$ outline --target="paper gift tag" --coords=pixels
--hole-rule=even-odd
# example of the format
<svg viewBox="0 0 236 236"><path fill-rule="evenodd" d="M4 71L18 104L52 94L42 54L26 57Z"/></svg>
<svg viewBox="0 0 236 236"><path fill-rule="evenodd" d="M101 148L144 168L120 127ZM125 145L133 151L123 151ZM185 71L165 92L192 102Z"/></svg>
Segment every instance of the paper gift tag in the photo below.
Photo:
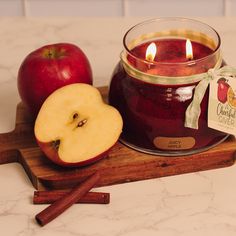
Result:
<svg viewBox="0 0 236 236"><path fill-rule="evenodd" d="M211 81L210 84L209 102L208 109L208 125L209 127L229 134L236 135L236 79L230 76L219 76L219 77Z"/></svg>

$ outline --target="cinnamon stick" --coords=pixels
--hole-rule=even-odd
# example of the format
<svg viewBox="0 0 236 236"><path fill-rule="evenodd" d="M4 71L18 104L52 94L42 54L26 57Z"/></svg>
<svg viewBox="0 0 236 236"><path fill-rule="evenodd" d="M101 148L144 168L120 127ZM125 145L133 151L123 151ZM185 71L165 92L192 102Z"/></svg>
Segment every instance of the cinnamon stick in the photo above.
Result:
<svg viewBox="0 0 236 236"><path fill-rule="evenodd" d="M60 198L66 195L70 190L53 190L51 191L35 191L34 194L33 200L33 204L49 204L53 203L59 199ZM110 200L110 195L109 193L97 192L89 192L76 202L76 203L80 203L99 204L109 204Z"/></svg>
<svg viewBox="0 0 236 236"><path fill-rule="evenodd" d="M80 199L92 188L99 182L100 176L98 172L94 174L81 184L70 191L64 196L46 208L35 216L36 221L42 226L46 225L48 223L54 219L62 213Z"/></svg>

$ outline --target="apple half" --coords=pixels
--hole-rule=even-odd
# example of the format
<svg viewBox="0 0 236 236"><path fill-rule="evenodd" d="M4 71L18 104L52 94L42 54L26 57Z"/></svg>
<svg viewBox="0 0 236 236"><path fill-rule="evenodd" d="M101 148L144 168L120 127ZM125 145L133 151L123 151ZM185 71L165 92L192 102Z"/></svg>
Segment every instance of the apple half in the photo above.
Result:
<svg viewBox="0 0 236 236"><path fill-rule="evenodd" d="M100 93L96 88L90 85L82 83L78 83L65 86L55 91L46 99L41 108L36 119L34 130L36 139L41 149L49 159L58 165L72 167L90 164L104 157L109 150L117 141L122 131L123 122L120 113L113 107L104 103Z"/></svg>

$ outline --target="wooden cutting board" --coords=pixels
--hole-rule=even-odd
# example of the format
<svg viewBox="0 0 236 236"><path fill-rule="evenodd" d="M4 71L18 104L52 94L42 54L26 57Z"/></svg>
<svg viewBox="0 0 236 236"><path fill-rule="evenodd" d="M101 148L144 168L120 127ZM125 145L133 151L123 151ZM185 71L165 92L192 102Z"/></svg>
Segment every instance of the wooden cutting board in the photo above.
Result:
<svg viewBox="0 0 236 236"><path fill-rule="evenodd" d="M75 168L65 168L55 165L47 159L37 146L33 133L33 122L24 106L20 103L17 107L16 124L14 131L8 133L0 134L0 164L19 162L23 167L31 180L34 187L39 190L44 189L55 189L70 188L82 181L99 169L101 176L101 180L98 186L103 186L134 181L167 176L206 170L230 166L234 164L235 160L236 140L231 137L223 143L208 151L190 156L176 157L163 157L144 154L131 149L118 142L110 152L107 157L94 164L85 167ZM105 100L107 93L107 87L100 88L100 90Z"/></svg>

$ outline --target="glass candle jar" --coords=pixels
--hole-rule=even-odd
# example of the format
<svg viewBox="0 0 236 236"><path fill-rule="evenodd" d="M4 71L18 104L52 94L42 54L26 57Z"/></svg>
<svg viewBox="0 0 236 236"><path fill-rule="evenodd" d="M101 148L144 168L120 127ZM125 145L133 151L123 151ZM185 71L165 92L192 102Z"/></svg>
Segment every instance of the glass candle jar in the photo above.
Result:
<svg viewBox="0 0 236 236"><path fill-rule="evenodd" d="M123 118L124 124L123 132L121 138L121 142L134 149L147 153L159 155L174 156L191 154L206 150L223 141L228 135L208 127L207 123L208 101L209 90L207 90L201 103L201 113L198 122L198 129L194 129L185 127L185 112L193 98L195 87L200 82L199 77L194 76L204 73L213 68L219 68L223 65L220 50L220 38L217 32L209 26L203 23L193 20L181 18L160 18L141 23L131 28L125 35L123 41L124 49L121 55L121 59L113 73L109 89L109 103L118 109Z"/></svg>

